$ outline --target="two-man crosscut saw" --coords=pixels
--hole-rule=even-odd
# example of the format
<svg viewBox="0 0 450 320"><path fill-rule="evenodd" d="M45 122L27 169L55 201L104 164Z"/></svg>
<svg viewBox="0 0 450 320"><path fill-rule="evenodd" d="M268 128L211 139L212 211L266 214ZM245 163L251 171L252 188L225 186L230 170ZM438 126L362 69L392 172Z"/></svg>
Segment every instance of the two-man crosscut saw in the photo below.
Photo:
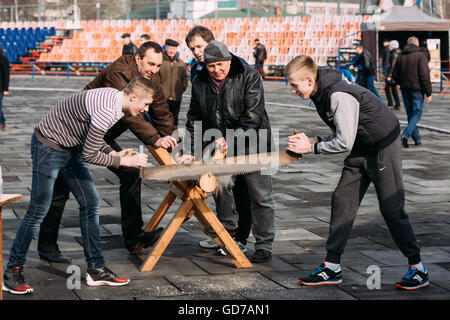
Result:
<svg viewBox="0 0 450 320"><path fill-rule="evenodd" d="M281 151L246 155L233 157L228 157L221 159L215 159L208 161L195 162L187 164L178 164L150 167L141 168L141 178L155 180L165 181L188 180L195 180L200 178L203 174L210 173L216 176L238 175L265 170L275 169L288 163L301 159L301 155L296 154L285 150Z"/></svg>

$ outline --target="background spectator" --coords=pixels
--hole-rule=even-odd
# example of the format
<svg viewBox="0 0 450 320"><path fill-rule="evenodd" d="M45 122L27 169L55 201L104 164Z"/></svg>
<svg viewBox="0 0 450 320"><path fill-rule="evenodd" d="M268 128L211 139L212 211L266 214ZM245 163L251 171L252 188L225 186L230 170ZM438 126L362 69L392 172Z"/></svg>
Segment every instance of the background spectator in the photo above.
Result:
<svg viewBox="0 0 450 320"><path fill-rule="evenodd" d="M388 68L385 75L386 79L385 84L386 82L385 88L386 96L388 100L388 106L396 110L400 110L400 102L397 89L397 84L392 80L392 76L393 70L399 56L400 56L401 52L398 41L393 40L389 42L388 48L391 51L389 57ZM392 97L394 97L395 105L393 103Z"/></svg>
<svg viewBox="0 0 450 320"><path fill-rule="evenodd" d="M265 46L261 43L260 43L259 39L255 39L256 46L253 49L253 55L255 59L255 65L256 71L257 69L263 78L264 78L264 73L263 68L264 62L267 58L267 54Z"/></svg>
<svg viewBox="0 0 450 320"><path fill-rule="evenodd" d="M137 46L131 41L130 34L128 33L126 33L121 36L124 44L122 50L122 55L133 55L135 54L137 50Z"/></svg>
<svg viewBox="0 0 450 320"><path fill-rule="evenodd" d="M419 47L419 41L417 37L411 37L407 39L407 44L400 55L394 68L393 75L394 80L399 84L402 92L403 101L407 115L408 120L408 124L402 134L401 140L404 147L408 149L408 140L411 135L417 147L421 144L421 139L417 125L422 115L424 99L424 95L426 95L426 102L431 102L432 98L432 88L430 78L430 73L427 56L423 49Z"/></svg>
<svg viewBox="0 0 450 320"><path fill-rule="evenodd" d="M163 61L159 73L160 77L162 81L163 91L170 111L174 117L175 125L178 125L178 119L183 92L187 89L188 83L188 75L184 61L177 56L177 48L179 43L171 39L167 39L165 42L165 49L163 55Z"/></svg>
<svg viewBox="0 0 450 320"><path fill-rule="evenodd" d="M5 124L5 119L2 110L2 104L3 96L8 95L9 85L10 69L9 62L7 58L4 54L4 51L2 46L0 46L0 130L4 131L6 127Z"/></svg>
<svg viewBox="0 0 450 320"><path fill-rule="evenodd" d="M358 78L357 83L362 86L368 89L373 93L381 100L382 100L377 91L375 87L374 82L375 70L373 66L373 59L371 55L361 44L356 47L356 51L359 57L350 67L350 71L357 65L361 65L361 69L358 72Z"/></svg>

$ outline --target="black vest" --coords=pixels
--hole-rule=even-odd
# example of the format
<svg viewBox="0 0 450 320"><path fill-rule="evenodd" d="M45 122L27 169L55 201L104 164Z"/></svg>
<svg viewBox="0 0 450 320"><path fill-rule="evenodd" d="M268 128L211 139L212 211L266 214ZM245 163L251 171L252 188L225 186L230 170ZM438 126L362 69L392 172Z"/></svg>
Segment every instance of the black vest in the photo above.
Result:
<svg viewBox="0 0 450 320"><path fill-rule="evenodd" d="M373 154L393 143L399 137L400 131L399 121L393 112L369 90L358 85L355 85L342 80L340 73L332 69L319 69L317 80L319 84L319 88L316 94L310 97L315 105L318 113L322 119L328 126L334 130L336 129L330 107L331 106L330 99L331 95L336 92L344 92L353 96L358 102L360 106L358 126L355 142L351 152L356 151L365 154Z"/></svg>

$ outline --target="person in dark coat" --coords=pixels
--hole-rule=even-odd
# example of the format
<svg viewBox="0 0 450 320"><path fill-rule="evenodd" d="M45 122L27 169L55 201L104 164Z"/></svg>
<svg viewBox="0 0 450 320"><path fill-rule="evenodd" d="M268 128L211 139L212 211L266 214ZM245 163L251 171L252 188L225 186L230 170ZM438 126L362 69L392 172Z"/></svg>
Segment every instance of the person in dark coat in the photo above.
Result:
<svg viewBox="0 0 450 320"><path fill-rule="evenodd" d="M162 83L163 91L170 111L173 115L176 127L178 125L178 121L183 92L188 88L188 76L185 63L181 58L177 56L177 48L180 44L176 41L171 39L166 39L165 44L166 47L163 53L163 61L159 73Z"/></svg>
<svg viewBox="0 0 450 320"><path fill-rule="evenodd" d="M130 34L128 33L126 33L121 36L121 37L123 40L124 44L122 50L122 55L133 55L135 54L137 50L137 46L131 41Z"/></svg>
<svg viewBox="0 0 450 320"><path fill-rule="evenodd" d="M249 200L248 189L245 181L242 176L238 176L233 187L234 198L236 209L239 214L238 230L234 237L245 246L251 231L252 217L251 209L249 205L250 201ZM204 61L203 52L206 46L214 40L214 35L208 28L198 25L191 28L185 39L186 44L194 56L196 60L192 65L190 71L190 80L192 82L205 66ZM210 238L199 242L199 246L203 248L218 249L219 247L214 239ZM244 59L237 57L243 65L248 65Z"/></svg>
<svg viewBox="0 0 450 320"><path fill-rule="evenodd" d="M386 39L383 41L382 58L382 66L383 74L386 78L389 65L390 54L389 43L390 41Z"/></svg>
<svg viewBox="0 0 450 320"><path fill-rule="evenodd" d="M3 97L9 94L10 67L9 62L7 58L4 54L4 51L2 46L0 44L0 130L3 131L6 129L5 120L4 115L2 109Z"/></svg>
<svg viewBox="0 0 450 320"><path fill-rule="evenodd" d="M385 75L386 78L385 83L385 89L386 95L388 102L388 106L395 110L400 110L400 102L397 89L397 84L393 81L392 76L393 70L399 56L400 56L401 52L398 41L393 40L390 41L388 46L391 51L390 56L389 54L388 68ZM396 102L394 106L393 102L392 96Z"/></svg>
<svg viewBox="0 0 450 320"><path fill-rule="evenodd" d="M361 65L361 69L358 72L358 76L357 83L362 86L368 89L373 93L381 100L382 100L377 91L374 84L375 76L375 70L373 64L373 59L371 55L361 44L356 47L356 51L359 56L359 58L351 65L349 69L352 70L356 65Z"/></svg>
<svg viewBox="0 0 450 320"><path fill-rule="evenodd" d="M265 108L263 84L259 74L255 69L245 65L236 57L229 52L227 47L221 42L214 40L205 47L203 54L205 66L196 77L192 84L192 92L190 105L187 115L186 128L191 138L190 150L186 150L185 157L196 155L203 150L195 150L194 140L198 134L195 123L201 122L202 138L205 133L220 132L220 138L216 134L215 145L225 151L237 155L266 152L270 151L271 139L271 130L269 118ZM246 182L252 210L252 232L255 238L255 252L250 261L257 263L268 262L272 257L272 247L275 234L274 216L275 210L272 194L272 187L271 176L260 172L241 175ZM232 188L237 176L219 177L217 187L213 194L216 201L217 213L218 218L228 231L237 231L238 215L235 209ZM255 144L251 144L244 136L256 134ZM233 150L227 150L230 141L235 141ZM209 230L204 231L210 236L214 236ZM242 146L238 141L247 141ZM238 244L244 252L245 247Z"/></svg>
<svg viewBox="0 0 450 320"><path fill-rule="evenodd" d="M264 73L263 69L264 63L267 58L267 52L265 46L261 43L260 43L259 39L255 39L256 46L253 49L253 55L255 59L255 68L260 74L264 79Z"/></svg>
<svg viewBox="0 0 450 320"><path fill-rule="evenodd" d="M403 101L407 115L408 121L408 125L402 133L401 141L405 148L409 148L408 139L412 137L416 146L420 146L422 142L417 125L422 115L424 100L431 103L432 97L432 87L430 79L430 73L427 56L423 49L419 47L419 41L417 37L409 37L406 44L394 67L393 76L394 81L399 84L402 93Z"/></svg>

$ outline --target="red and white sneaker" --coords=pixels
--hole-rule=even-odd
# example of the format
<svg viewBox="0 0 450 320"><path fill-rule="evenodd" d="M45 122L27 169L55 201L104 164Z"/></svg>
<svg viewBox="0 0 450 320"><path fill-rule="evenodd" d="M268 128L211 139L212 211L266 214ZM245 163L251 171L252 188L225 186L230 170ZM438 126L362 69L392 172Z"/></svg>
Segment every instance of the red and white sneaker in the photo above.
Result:
<svg viewBox="0 0 450 320"><path fill-rule="evenodd" d="M119 277L113 272L106 267L96 269L88 269L86 276L87 286L100 286L104 285L111 286L122 286L126 285L130 282L130 278Z"/></svg>
<svg viewBox="0 0 450 320"><path fill-rule="evenodd" d="M25 283L23 272L23 267L13 267L5 270L3 274L3 283L2 290L17 295L28 294L33 292L33 288Z"/></svg>

